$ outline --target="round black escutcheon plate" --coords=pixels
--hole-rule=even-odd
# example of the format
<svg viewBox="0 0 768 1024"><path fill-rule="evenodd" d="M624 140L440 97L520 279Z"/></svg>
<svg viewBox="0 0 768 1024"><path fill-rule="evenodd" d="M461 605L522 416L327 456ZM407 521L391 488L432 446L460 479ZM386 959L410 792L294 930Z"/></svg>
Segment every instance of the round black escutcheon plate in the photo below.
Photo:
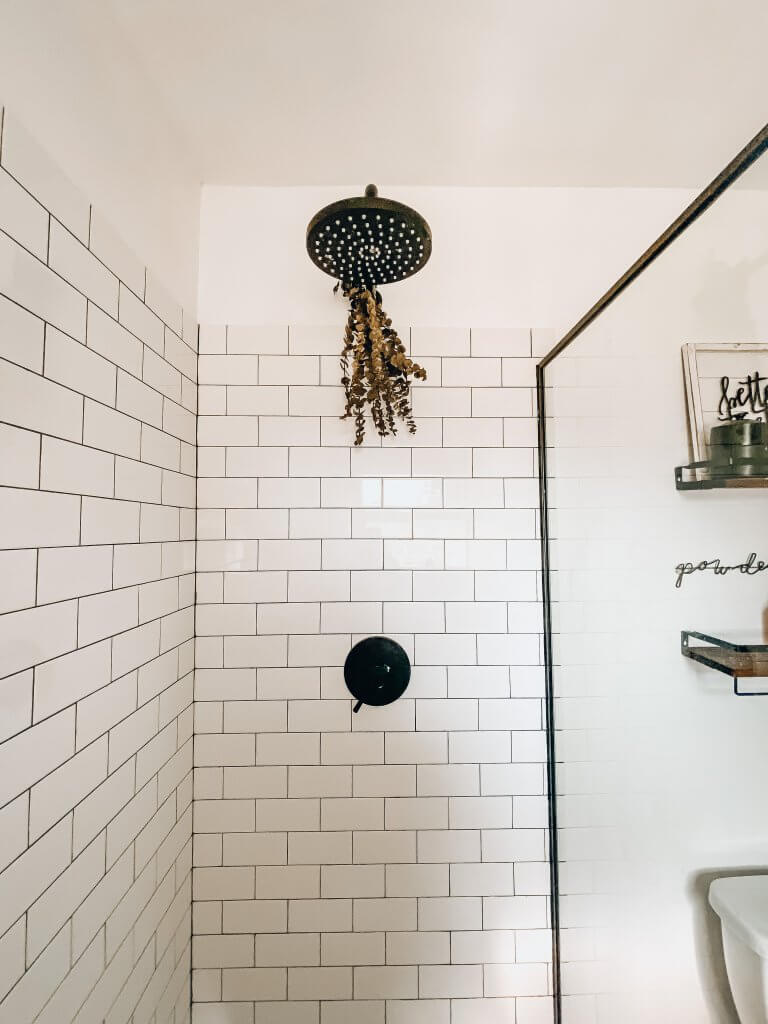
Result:
<svg viewBox="0 0 768 1024"><path fill-rule="evenodd" d="M344 676L347 687L357 702L353 711L358 712L362 704L381 706L389 704L401 697L409 683L411 670L409 658L402 646L387 637L378 636L367 638L356 644L348 654L344 667Z"/></svg>

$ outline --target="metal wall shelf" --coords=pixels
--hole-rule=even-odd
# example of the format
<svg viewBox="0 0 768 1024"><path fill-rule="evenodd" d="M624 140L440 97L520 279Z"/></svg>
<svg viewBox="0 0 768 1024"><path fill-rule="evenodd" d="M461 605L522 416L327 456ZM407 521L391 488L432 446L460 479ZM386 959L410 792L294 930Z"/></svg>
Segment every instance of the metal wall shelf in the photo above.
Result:
<svg viewBox="0 0 768 1024"><path fill-rule="evenodd" d="M733 679L734 693L738 696L768 696L768 683L764 692L744 690L739 687L739 680L747 678L768 678L768 643L764 640L727 639L696 631L684 630L681 633L681 651L684 656L690 659L729 676ZM710 646L690 646L690 638L702 641Z"/></svg>
<svg viewBox="0 0 768 1024"><path fill-rule="evenodd" d="M712 475L710 461L695 462L675 468L676 488L681 491L735 488L741 489L768 488L768 475L746 475L746 471L751 468L749 461L744 459L744 466L738 467L739 460L734 460L736 464L735 468L741 468L742 472L731 475Z"/></svg>

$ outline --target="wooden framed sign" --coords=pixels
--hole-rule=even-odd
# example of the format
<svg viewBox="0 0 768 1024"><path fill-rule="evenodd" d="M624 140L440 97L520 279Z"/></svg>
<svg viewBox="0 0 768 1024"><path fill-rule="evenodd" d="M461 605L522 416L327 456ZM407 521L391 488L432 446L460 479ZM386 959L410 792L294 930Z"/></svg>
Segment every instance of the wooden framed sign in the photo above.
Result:
<svg viewBox="0 0 768 1024"><path fill-rule="evenodd" d="M682 346L682 358L686 392L692 461L703 461L709 459L709 439L711 428L719 423L738 420L753 420L768 421L768 343L742 342L687 343Z"/></svg>

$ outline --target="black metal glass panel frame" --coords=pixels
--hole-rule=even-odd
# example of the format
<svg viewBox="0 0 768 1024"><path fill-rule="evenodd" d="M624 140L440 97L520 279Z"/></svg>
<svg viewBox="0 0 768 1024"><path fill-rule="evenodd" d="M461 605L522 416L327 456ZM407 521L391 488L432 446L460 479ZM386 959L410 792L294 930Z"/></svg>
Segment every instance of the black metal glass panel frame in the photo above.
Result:
<svg viewBox="0 0 768 1024"><path fill-rule="evenodd" d="M547 445L546 372L549 365L562 353L672 244L738 179L768 150L768 125L765 125L754 137L563 337L536 365L538 440L539 506L540 510L545 676L545 716L547 751L547 779L550 874L554 1024L563 1024L561 973L560 890L558 845L558 807L556 782L555 701L552 626L552 583L550 553L550 506L548 490Z"/></svg>

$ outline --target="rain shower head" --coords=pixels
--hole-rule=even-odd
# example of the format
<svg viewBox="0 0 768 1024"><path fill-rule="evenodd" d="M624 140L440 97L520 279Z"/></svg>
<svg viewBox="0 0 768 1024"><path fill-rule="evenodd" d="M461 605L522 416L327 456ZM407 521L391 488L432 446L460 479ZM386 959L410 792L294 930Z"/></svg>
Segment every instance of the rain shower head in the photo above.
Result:
<svg viewBox="0 0 768 1024"><path fill-rule="evenodd" d="M406 205L378 196L376 185L368 185L364 197L353 197L336 202L320 210L309 223L307 230L307 250L312 261L323 271L346 285L369 288L398 281L413 275L425 265L431 254L432 240L430 227L421 215Z"/></svg>

